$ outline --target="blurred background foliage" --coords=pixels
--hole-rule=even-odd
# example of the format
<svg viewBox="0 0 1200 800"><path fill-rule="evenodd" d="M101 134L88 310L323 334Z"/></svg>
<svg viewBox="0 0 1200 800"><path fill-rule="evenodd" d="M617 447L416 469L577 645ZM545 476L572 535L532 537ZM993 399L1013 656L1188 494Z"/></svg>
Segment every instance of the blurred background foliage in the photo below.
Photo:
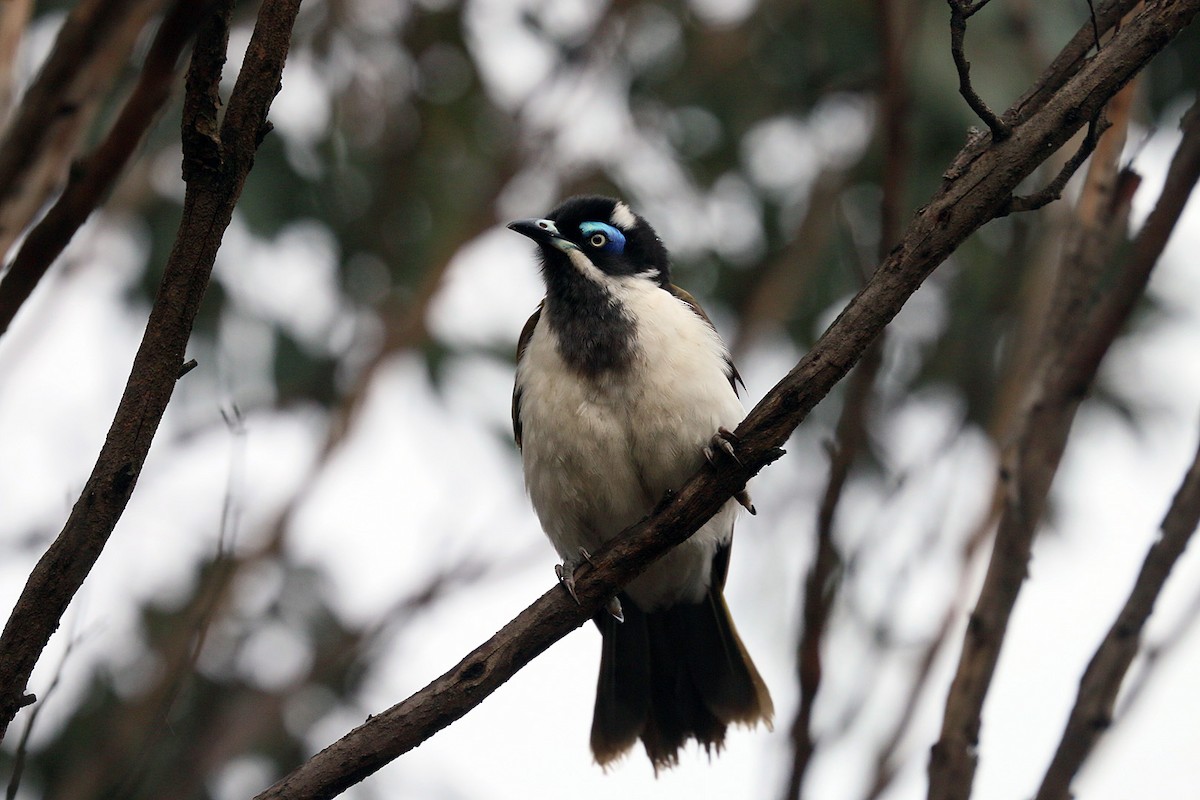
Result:
<svg viewBox="0 0 1200 800"><path fill-rule="evenodd" d="M675 256L676 281L703 298L740 356L760 347L804 351L888 248L881 219L885 154L880 98L886 69L898 67L903 94L903 180L892 210L901 225L933 191L976 120L959 96L949 51L946 5L932 0L686 0L589 2L585 0L305 0L273 117L275 130L261 146L194 336L192 352L202 363L179 398L187 437L215 424L211 409L219 404L236 439L241 417L267 409L300 408L320 419L324 438L307 487L353 427L374 374L397 353L420 353L435 383L454 360L479 355L510 365L517 330L447 338L430 321L430 308L462 250L507 219L545 212L564 196L580 191L618 193L653 221ZM138 654L95 668L67 717L23 749L18 797L179 799L231 797L238 769L269 778L287 771L311 748L310 727L336 707L351 707L383 639L460 583L484 579L495 566L467 561L429 577L376 626L349 624L328 606L315 578L284 547L295 500L269 519L255 521L254 546L207 554L172 598L148 598L140 611ZM1046 212L997 220L959 249L892 329L871 415L884 419L911 394L934 393L955 409L957 427L999 434L1011 395L1002 390L1037 292L1051 271L1067 214L1057 205ZM132 315L147 309L173 240L182 202L176 97L101 214L137 241L137 266L125 297ZM978 90L997 109L1016 99L1088 16L1087 2L998 1L972 19L967 44ZM1150 65L1138 84L1130 140L1134 147L1200 89L1200 37L1191 29ZM70 3L39 2L27 29L28 63L45 50ZM902 479L872 437L852 476L883 486ZM299 662L276 678L247 663L247 650L287 659L300 639ZM881 9L887 4L896 23L902 61L883 63ZM93 139L136 74L138 48L94 123ZM231 49L234 67L252 24L255 3L240 3ZM815 412L819 425L832 426L840 404L838 392ZM16 769L17 735L0 752L0 773ZM1124 408L1120 387L1108 387L1103 401ZM44 541L50 531L29 531L22 546ZM299 271L288 278L272 273L281 263Z"/></svg>

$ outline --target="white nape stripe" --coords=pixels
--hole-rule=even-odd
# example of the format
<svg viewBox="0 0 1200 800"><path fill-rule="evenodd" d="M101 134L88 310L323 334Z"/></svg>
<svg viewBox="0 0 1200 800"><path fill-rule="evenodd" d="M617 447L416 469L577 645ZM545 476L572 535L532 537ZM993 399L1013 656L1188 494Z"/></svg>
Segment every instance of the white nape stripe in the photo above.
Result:
<svg viewBox="0 0 1200 800"><path fill-rule="evenodd" d="M622 201L618 201L615 205L610 218L612 224L626 231L631 230L637 226L637 219L627 204Z"/></svg>

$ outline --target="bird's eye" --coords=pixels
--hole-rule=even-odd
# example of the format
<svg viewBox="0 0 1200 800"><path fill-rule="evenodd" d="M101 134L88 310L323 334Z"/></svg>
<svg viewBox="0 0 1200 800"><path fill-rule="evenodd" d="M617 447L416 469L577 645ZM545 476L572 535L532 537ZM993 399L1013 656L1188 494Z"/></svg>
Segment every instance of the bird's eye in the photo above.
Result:
<svg viewBox="0 0 1200 800"><path fill-rule="evenodd" d="M625 237L621 230L606 223L595 221L586 221L579 224L580 235L584 237L586 245L596 251L617 255L623 253L625 242Z"/></svg>

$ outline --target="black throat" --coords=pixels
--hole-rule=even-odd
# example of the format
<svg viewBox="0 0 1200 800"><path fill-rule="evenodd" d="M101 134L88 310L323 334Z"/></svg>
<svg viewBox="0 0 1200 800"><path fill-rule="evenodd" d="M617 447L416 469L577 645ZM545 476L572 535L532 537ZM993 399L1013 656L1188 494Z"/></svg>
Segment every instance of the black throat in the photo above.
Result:
<svg viewBox="0 0 1200 800"><path fill-rule="evenodd" d="M635 325L622 307L606 289L577 274L551 267L546 269L547 291L544 315L550 330L554 335L559 353L565 362L585 376L598 377L605 373L623 370L631 364L634 352Z"/></svg>

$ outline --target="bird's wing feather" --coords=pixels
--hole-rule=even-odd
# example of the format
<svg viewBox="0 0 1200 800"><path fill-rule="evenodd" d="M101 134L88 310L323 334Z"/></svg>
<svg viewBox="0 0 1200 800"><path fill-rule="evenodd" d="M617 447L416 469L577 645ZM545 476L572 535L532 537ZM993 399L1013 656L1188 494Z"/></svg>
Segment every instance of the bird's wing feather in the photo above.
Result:
<svg viewBox="0 0 1200 800"><path fill-rule="evenodd" d="M524 355L539 319L542 311L542 304L539 304L536 310L529 318L523 328L519 337L516 354L516 361L519 365ZM514 438L519 450L522 445L522 424L520 414L521 388L518 380L514 385L512 401L512 415Z"/></svg>
<svg viewBox="0 0 1200 800"><path fill-rule="evenodd" d="M685 290L671 283L667 283L663 288L675 297L685 303L706 323L715 331L715 326L706 313L691 294ZM744 389L744 383L730 357L726 355L729 382L736 393L740 384Z"/></svg>

